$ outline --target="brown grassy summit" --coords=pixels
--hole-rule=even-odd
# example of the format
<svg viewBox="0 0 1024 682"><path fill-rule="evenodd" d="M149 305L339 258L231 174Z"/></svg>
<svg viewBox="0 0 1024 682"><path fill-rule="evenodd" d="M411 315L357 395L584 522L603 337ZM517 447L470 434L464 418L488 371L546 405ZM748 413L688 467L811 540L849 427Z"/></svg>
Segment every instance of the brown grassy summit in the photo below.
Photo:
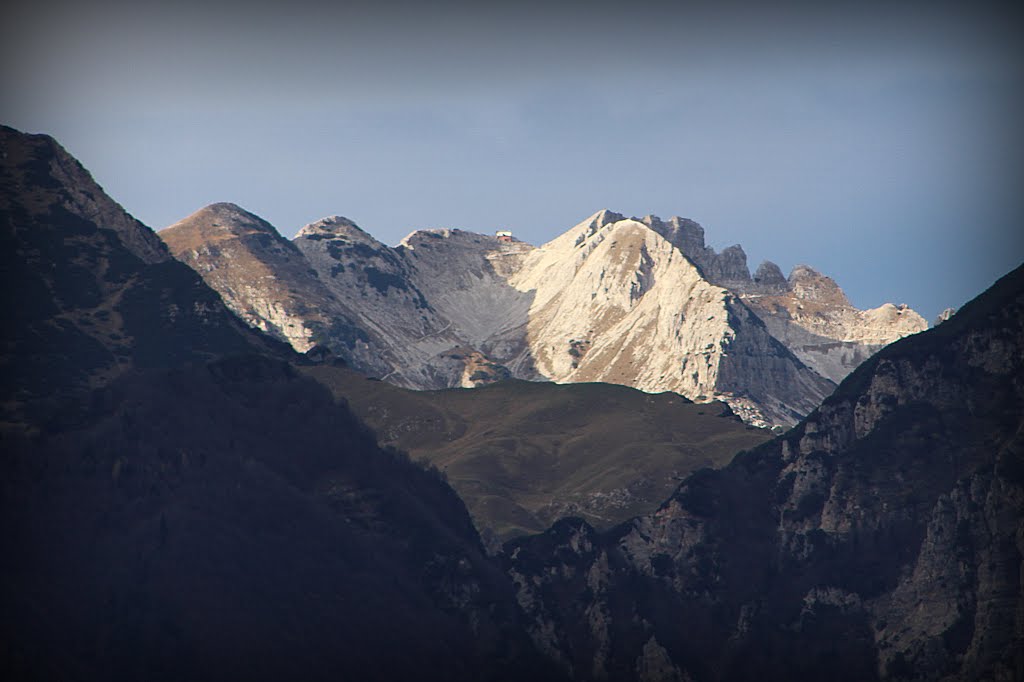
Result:
<svg viewBox="0 0 1024 682"><path fill-rule="evenodd" d="M275 228L269 223L235 204L227 202L218 202L202 208L180 221L160 231L159 235L175 255L189 249L197 249L210 244L229 239L262 234L272 236L278 236Z"/></svg>

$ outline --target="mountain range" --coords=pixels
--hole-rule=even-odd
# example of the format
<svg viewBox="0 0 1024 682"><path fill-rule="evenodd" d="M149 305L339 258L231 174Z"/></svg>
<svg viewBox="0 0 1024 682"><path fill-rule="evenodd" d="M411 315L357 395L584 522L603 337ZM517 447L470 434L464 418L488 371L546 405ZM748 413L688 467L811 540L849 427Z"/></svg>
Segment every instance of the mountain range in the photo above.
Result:
<svg viewBox="0 0 1024 682"><path fill-rule="evenodd" d="M541 247L454 229L418 230L391 249L343 217L327 218L303 227L291 243L258 217L230 204L216 203L159 232L177 258L194 267L243 319L304 351L318 342L348 359L352 366L401 386L419 389L477 386L504 379L616 383L649 392L673 391L696 401L722 400L746 421L759 426L790 425L811 411L847 373L885 344L928 327L926 321L905 306L886 305L866 312L853 307L833 280L801 265L786 279L772 262L763 263L752 278L742 248L733 245L719 254L705 245L703 228L688 219L628 218L602 210Z"/></svg>
<svg viewBox="0 0 1024 682"><path fill-rule="evenodd" d="M238 301L219 294L111 199L53 139L0 127L0 270L4 278L0 419L0 663L7 679L188 679L687 680L1021 680L1024 669L1024 265L935 328L892 342L861 364L789 431L773 439L736 421L729 407L601 384L553 385L506 381L480 388L418 393L358 375L323 348L323 336L356 351L390 337L364 320L365 305L351 294L309 305L325 324L308 326L286 306L271 309L280 321L263 332L239 318ZM450 280L501 279L507 288L423 287L407 272L430 272L433 245L457 238L471 255L482 235L422 232L403 247L420 255L371 256L352 280L382 295L380 301L420 303L422 329L448 335L467 296L511 303L532 282L527 329L492 341L539 367L560 367L557 351L530 353L530 324L541 335L584 299L581 282L608 281L606 334L642 304L618 286L631 280L643 299L660 284L742 318L733 329L770 329L748 301L831 299L829 282L795 273L783 284L763 266L744 288L735 249L701 265L645 223L600 214L566 237L578 269L561 264L565 244L499 246L490 271L458 270ZM602 525L594 519L613 507L571 495L599 475L631 467L670 489L661 502ZM456 348L444 362L463 372L525 371L484 344ZM342 257L370 244L347 223L345 239L312 239L331 258L330 241ZM519 505L531 523L515 528L501 515L487 516L487 498ZM780 366L801 376L810 367L768 333ZM298 244L276 255L297 273L313 258ZM516 535L499 547L478 535L485 520ZM429 356L430 336L414 351L395 347L381 362ZM576 349L584 361L613 340L596 336ZM306 354L279 340L288 332L309 333ZM285 284L276 295L290 305L302 304L302 291ZM536 506L536 492L558 495L564 509ZM414 449L437 466L424 467L387 443ZM447 366L440 362L407 371L440 378ZM835 318L862 321L867 341L874 314Z"/></svg>

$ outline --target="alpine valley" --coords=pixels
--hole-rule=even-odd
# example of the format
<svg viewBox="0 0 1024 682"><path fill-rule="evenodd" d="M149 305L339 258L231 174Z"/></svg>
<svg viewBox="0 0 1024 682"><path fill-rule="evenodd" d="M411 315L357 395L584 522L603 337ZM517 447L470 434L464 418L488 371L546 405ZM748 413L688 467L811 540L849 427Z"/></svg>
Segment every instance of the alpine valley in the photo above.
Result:
<svg viewBox="0 0 1024 682"><path fill-rule="evenodd" d="M124 211L56 141L0 126L0 262L4 299L0 351L0 667L6 679L693 680L1024 680L1024 265L932 329L905 305L858 311L831 278L801 265L786 277L770 262L750 273L742 249L711 250L694 221L597 213L543 246L455 230L418 230L392 249L338 216L307 225L291 242L260 218L230 204L213 204L157 234Z"/></svg>

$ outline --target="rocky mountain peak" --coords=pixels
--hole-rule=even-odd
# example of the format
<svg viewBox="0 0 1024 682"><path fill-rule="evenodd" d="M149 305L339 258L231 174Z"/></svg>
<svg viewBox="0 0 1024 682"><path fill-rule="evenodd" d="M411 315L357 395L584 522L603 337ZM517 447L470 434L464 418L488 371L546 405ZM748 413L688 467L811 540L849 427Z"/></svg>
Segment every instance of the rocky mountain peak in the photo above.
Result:
<svg viewBox="0 0 1024 682"><path fill-rule="evenodd" d="M495 237L455 228L432 228L415 230L402 239L398 248L414 249L419 246L437 246L442 239L449 246L455 245L483 250L497 247Z"/></svg>
<svg viewBox="0 0 1024 682"><path fill-rule="evenodd" d="M289 344L299 352L305 352L317 345L325 345L366 372L380 368L368 359L373 355L367 351L367 334L359 328L350 309L327 289L295 244L282 236L273 225L256 215L232 203L216 203L203 208L158 233L176 258L200 273L208 284L219 292L226 305L247 324Z"/></svg>
<svg viewBox="0 0 1024 682"><path fill-rule="evenodd" d="M197 213L207 212L215 215L228 217L231 216L239 216L256 218L255 214L251 213L235 203L229 202L215 202L200 209Z"/></svg>
<svg viewBox="0 0 1024 682"><path fill-rule="evenodd" d="M654 215L647 215L640 220L679 248L682 252L693 260L695 256L699 260L703 259L707 254L704 228L696 221L678 216L672 216L667 222Z"/></svg>
<svg viewBox="0 0 1024 682"><path fill-rule="evenodd" d="M161 231L160 236L175 253L232 238L261 235L275 241L283 239L272 225L258 216L233 203L219 202L204 207Z"/></svg>
<svg viewBox="0 0 1024 682"><path fill-rule="evenodd" d="M204 253L194 264L250 324L279 330L300 350L334 339L353 366L403 386L429 389L478 383L473 376L509 373L516 378L570 383L599 381L626 385L652 392L670 390L699 401L723 399L749 423L790 424L813 408L847 372L877 348L864 345L884 343L914 331L913 315L892 306L868 315L852 308L833 281L810 268L797 268L792 276L794 292L776 264L764 262L752 281L743 249L738 244L716 252L704 244L704 229L694 221L676 216L664 221L652 214L636 220L603 208L541 247L452 228L414 230L395 249L384 245L344 217L332 216L303 227L293 243L303 257L273 259L247 245L229 258ZM325 287L354 324L332 325L331 303L315 315L313 290ZM251 289L268 295L238 295ZM234 266L237 276L224 277Z"/></svg>
<svg viewBox="0 0 1024 682"><path fill-rule="evenodd" d="M726 285L730 285L741 290L749 286L752 281L747 263L747 257L743 249L738 243L724 249L713 262L709 275L713 281Z"/></svg>
<svg viewBox="0 0 1024 682"><path fill-rule="evenodd" d="M771 337L739 300L708 280L694 263L650 224L665 226L662 221L625 219L602 226L597 214L525 256L521 269L508 280L515 288L533 297L526 320L530 359L538 374L561 383L599 381L633 386L649 392L670 390L702 402L712 397L723 400L748 421L759 424L790 423L812 406L807 396L824 396L833 385L810 371Z"/></svg>
<svg viewBox="0 0 1024 682"><path fill-rule="evenodd" d="M208 205L196 213L201 216L207 216L212 219L226 222L230 221L247 223L256 229L277 234L277 230L269 223L253 213L236 204L229 202L218 202Z"/></svg>
<svg viewBox="0 0 1024 682"><path fill-rule="evenodd" d="M339 215L322 218L301 228L296 235L295 240L306 239L314 240L333 239L342 239L350 243L363 244L377 248L386 248L384 245L358 226L354 221Z"/></svg>
<svg viewBox="0 0 1024 682"><path fill-rule="evenodd" d="M608 209L602 209L593 215L589 220L590 223L599 227L618 222L625 219L623 215L612 211Z"/></svg>
<svg viewBox="0 0 1024 682"><path fill-rule="evenodd" d="M674 216L666 222L654 215L649 215L639 220L676 247L693 263L710 282L719 286L741 289L749 287L751 281L746 255L741 246L737 244L726 248L719 254L705 244L705 235L703 227L693 220Z"/></svg>
<svg viewBox="0 0 1024 682"><path fill-rule="evenodd" d="M619 222L625 219L623 215L611 211L607 209L602 209L579 223L573 228L550 242L553 244L560 241L572 240L574 246L578 246L599 232L605 227Z"/></svg>
<svg viewBox="0 0 1024 682"><path fill-rule="evenodd" d="M926 321L909 308L887 304L873 310L862 311L854 308L835 281L806 265L797 265L787 280L776 263L764 261L751 279L745 253L739 245L730 246L718 253L705 245L703 228L692 220L676 217L664 222L652 214L640 220L678 248L698 269L708 282L731 290L764 322L771 334L794 352L800 360L824 377L837 382L868 357L887 343L927 328Z"/></svg>
<svg viewBox="0 0 1024 682"><path fill-rule="evenodd" d="M789 284L778 265L771 261L766 260L759 265L753 277L754 288L761 292L768 293L781 293L789 290Z"/></svg>
<svg viewBox="0 0 1024 682"><path fill-rule="evenodd" d="M742 293L744 301L765 324L772 335L794 351L801 361L822 375L837 383L876 351L900 338L927 329L927 323L916 313L904 305L898 306L888 303L874 309L860 310L854 307L834 280L806 265L797 265L787 279L783 279L777 266L767 261L759 267L751 287Z"/></svg>
<svg viewBox="0 0 1024 682"><path fill-rule="evenodd" d="M833 279L806 265L801 264L794 267L790 274L788 282L796 298L846 307L852 307L844 292Z"/></svg>

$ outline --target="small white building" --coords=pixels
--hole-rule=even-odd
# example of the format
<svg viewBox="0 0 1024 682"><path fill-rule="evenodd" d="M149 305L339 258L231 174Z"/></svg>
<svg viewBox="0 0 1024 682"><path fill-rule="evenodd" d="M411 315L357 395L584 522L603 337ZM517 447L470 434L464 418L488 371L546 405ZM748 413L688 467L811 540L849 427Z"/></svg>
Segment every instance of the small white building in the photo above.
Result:
<svg viewBox="0 0 1024 682"><path fill-rule="evenodd" d="M513 241L512 231L507 230L498 230L495 234L496 238L500 241L505 242L509 242Z"/></svg>

